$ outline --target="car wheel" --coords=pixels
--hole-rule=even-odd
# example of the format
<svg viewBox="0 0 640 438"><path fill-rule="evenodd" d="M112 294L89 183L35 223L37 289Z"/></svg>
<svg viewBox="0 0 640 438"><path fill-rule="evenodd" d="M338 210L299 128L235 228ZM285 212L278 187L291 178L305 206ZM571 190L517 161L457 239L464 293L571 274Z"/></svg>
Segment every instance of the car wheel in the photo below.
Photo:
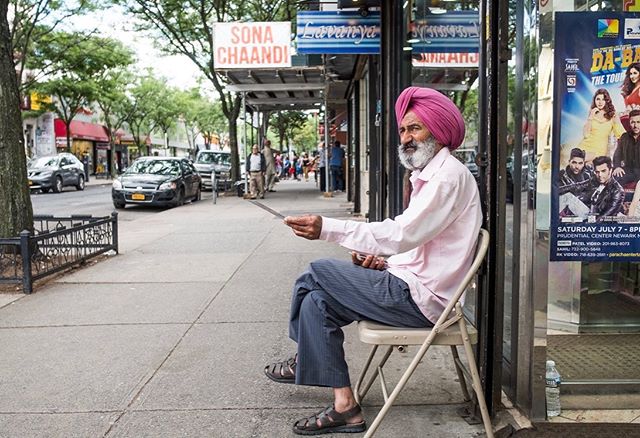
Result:
<svg viewBox="0 0 640 438"><path fill-rule="evenodd" d="M85 186L85 180L83 175L79 175L78 178L78 182L76 186L76 188L79 192L80 191L84 190Z"/></svg>
<svg viewBox="0 0 640 438"><path fill-rule="evenodd" d="M202 187L198 186L197 190L192 202L196 202L201 200L201 188Z"/></svg>
<svg viewBox="0 0 640 438"><path fill-rule="evenodd" d="M43 193L47 193L51 190L48 188L41 188L41 192Z"/></svg>
<svg viewBox="0 0 640 438"><path fill-rule="evenodd" d="M53 186L53 190L55 193L59 193L62 191L63 187L63 182L61 177L59 176L57 177L56 178Z"/></svg>
<svg viewBox="0 0 640 438"><path fill-rule="evenodd" d="M125 203L117 202L114 201L113 204L116 209L124 209L126 205Z"/></svg>
<svg viewBox="0 0 640 438"><path fill-rule="evenodd" d="M185 194L184 188L180 188L178 195L176 199L175 204L176 207L181 206L184 204L184 200Z"/></svg>

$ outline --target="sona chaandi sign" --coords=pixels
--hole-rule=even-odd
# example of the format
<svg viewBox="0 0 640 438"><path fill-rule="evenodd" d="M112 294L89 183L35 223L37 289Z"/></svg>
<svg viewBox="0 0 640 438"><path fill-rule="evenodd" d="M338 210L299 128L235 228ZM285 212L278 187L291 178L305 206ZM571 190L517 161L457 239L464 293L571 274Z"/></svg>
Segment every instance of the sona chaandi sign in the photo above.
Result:
<svg viewBox="0 0 640 438"><path fill-rule="evenodd" d="M367 17L363 17L356 12L338 11L306 11L297 13L297 52L301 54L378 54L380 50L380 13L372 10Z"/></svg>
<svg viewBox="0 0 640 438"><path fill-rule="evenodd" d="M234 23L214 23L214 61L216 69L277 68L291 66L291 22L264 22L242 23L232 22Z"/></svg>

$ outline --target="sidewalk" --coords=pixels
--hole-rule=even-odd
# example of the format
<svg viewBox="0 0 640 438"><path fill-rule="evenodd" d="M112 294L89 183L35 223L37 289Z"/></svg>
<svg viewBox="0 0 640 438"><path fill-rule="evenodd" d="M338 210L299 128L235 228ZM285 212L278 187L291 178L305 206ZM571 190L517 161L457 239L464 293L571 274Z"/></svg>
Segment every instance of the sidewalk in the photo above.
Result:
<svg viewBox="0 0 640 438"><path fill-rule="evenodd" d="M349 258L347 251L330 243L297 239L281 221L249 201L234 196L221 197L216 204L203 200L120 225L120 254L57 279L29 296L0 294L0 437L291 437L291 423L325 407L331 400L330 390L275 384L264 377L263 368L268 362L290 356L295 346L287 337L289 301L293 281L310 261L321 257ZM384 437L472 437L484 435L482 425L469 426L457 413L463 401L448 350L435 348L428 354L428 366L420 368L398 400L375 436ZM342 218L350 217L345 194L325 199L312 182L281 181L262 203L284 214L315 213ZM353 325L348 327L345 346L353 381L363 365L368 348L357 340ZM384 401L379 386L374 386L365 400L364 413L371 422ZM391 361L387 378L393 381L400 373ZM407 359L399 354L390 360L406 365Z"/></svg>

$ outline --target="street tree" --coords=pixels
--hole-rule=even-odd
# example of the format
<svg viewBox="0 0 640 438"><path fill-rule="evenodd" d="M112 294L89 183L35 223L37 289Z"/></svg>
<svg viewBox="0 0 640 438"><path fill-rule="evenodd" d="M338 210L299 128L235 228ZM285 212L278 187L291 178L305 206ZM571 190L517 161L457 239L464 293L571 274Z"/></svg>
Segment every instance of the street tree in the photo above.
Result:
<svg viewBox="0 0 640 438"><path fill-rule="evenodd" d="M91 103L99 98L100 92L104 90L105 86L104 82L111 72L130 64L132 59L131 52L119 42L110 38L89 37L76 33L57 32L41 40L37 48L42 60L49 60L56 56L58 73L44 82L35 84L33 89L42 95L48 95L53 97L52 102L43 104L44 109L54 112L65 124L67 133L66 138L66 150L71 151L70 128L71 123L81 109L90 107ZM38 62L34 62L35 69L39 66ZM58 53L64 50L64 54Z"/></svg>
<svg viewBox="0 0 640 438"><path fill-rule="evenodd" d="M292 142L297 145L300 145L300 148L305 151L312 151L316 149L319 140L317 122L314 115L308 115L304 124L298 128L295 128L292 133Z"/></svg>
<svg viewBox="0 0 640 438"><path fill-rule="evenodd" d="M301 111L290 110L286 111L279 111L271 115L269 122L270 128L277 134L279 141L279 146L281 151L285 144L289 144L292 139L296 130L300 128L306 123L308 118L307 114Z"/></svg>
<svg viewBox="0 0 640 438"><path fill-rule="evenodd" d="M156 108L157 105L162 105L162 96L166 96L166 84L164 80L156 78L149 69L144 76L137 77L135 84L130 91L124 108L127 115L126 121L132 134L134 141L139 151L143 155L148 155L149 151L147 139L151 136L152 129L156 126L158 115Z"/></svg>
<svg viewBox="0 0 640 438"><path fill-rule="evenodd" d="M292 0L273 2L265 2L258 0L231 1L211 0L192 1L174 0L113 0L117 3L124 5L130 13L139 18L139 28L152 34L163 51L169 54L179 54L187 56L207 79L212 83L219 95L222 111L228 121L229 136L232 164L232 178L239 179L238 135L236 121L240 112L241 100L238 94L225 92L226 77L216 71L213 47L213 32L212 25L216 22L255 21L269 21L286 20L295 15L296 3Z"/></svg>
<svg viewBox="0 0 640 438"><path fill-rule="evenodd" d="M163 138L165 142L165 147L168 147L168 136L169 132L174 126L176 121L180 115L180 109L176 101L176 90L168 85L165 78L153 78L153 91L148 96L150 108L149 118L150 124L150 131L158 130L163 134Z"/></svg>
<svg viewBox="0 0 640 438"><path fill-rule="evenodd" d="M100 109L102 120L108 131L110 147L114 152L117 138L117 132L124 124L130 115L128 112L132 107L128 104L127 90L131 87L134 80L133 74L128 70L128 66L123 65L118 68L108 70L96 80L97 91L95 99L95 102ZM112 164L110 167L112 172L112 176L115 176L116 168L116 156L112 153Z"/></svg>
<svg viewBox="0 0 640 438"><path fill-rule="evenodd" d="M33 49L40 41L48 38L57 31L71 17L81 15L97 9L103 3L96 0L77 0L73 1L51 0L9 0L9 39L13 54L12 58L18 79L19 89L23 91L31 86L35 81L42 80L47 76L56 74L60 65L58 61L58 56L64 56L66 50L56 53L51 53L52 57L44 68L40 68L36 74L28 75L23 74L33 59L41 56ZM73 42L68 40L70 49Z"/></svg>
<svg viewBox="0 0 640 438"><path fill-rule="evenodd" d="M33 213L29 190L27 183L26 162L22 131L22 123L19 104L20 100L18 84L15 68L7 18L8 8L8 0L0 0L0 127L0 192L0 238L17 237L22 230L33 230Z"/></svg>
<svg viewBox="0 0 640 438"><path fill-rule="evenodd" d="M209 149L213 136L217 134L221 142L222 139L229 130L228 122L222 110L222 106L220 101L203 100L200 104L199 109L196 115L196 123L199 131L204 138L205 146Z"/></svg>

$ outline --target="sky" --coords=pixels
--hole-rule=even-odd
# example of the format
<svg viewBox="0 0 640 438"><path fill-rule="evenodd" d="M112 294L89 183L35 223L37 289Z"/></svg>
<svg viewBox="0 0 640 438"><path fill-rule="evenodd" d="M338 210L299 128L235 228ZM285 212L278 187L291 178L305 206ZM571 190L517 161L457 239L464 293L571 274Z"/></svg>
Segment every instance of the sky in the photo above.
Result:
<svg viewBox="0 0 640 438"><path fill-rule="evenodd" d="M141 71L148 67L152 68L157 76L165 77L170 85L183 89L190 88L197 85L197 79L200 75L198 70L189 58L185 56L164 56L158 49L154 48L152 40L144 35L133 30L133 19L125 15L120 9L112 8L108 10L81 16L73 17L67 23L67 30L83 30L98 29L99 36L118 39L135 52L138 59L138 66Z"/></svg>

